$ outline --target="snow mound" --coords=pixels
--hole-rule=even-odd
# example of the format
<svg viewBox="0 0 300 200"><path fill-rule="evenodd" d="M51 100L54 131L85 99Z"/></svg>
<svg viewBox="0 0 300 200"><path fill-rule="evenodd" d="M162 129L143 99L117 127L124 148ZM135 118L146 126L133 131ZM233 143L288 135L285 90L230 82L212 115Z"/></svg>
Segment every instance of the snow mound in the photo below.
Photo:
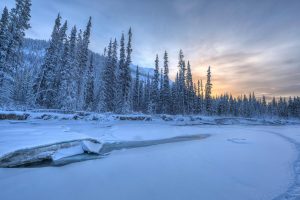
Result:
<svg viewBox="0 0 300 200"><path fill-rule="evenodd" d="M55 161L65 158L86 153L99 153L102 145L99 141L92 139L82 139L78 140L68 141L58 143L40 146L35 147L31 148L21 149L10 153L0 157L0 167L21 167L28 166L41 165ZM99 149L99 151L96 150Z"/></svg>
<svg viewBox="0 0 300 200"><path fill-rule="evenodd" d="M83 151L89 153L94 153L98 154L100 151L102 147L102 144L89 141L85 140L86 141L82 141L81 146Z"/></svg>
<svg viewBox="0 0 300 200"><path fill-rule="evenodd" d="M56 151L56 152L51 155L51 159L54 161L56 161L60 159L76 155L83 154L84 152L84 151L81 145L78 145L74 146L67 148L60 149Z"/></svg>

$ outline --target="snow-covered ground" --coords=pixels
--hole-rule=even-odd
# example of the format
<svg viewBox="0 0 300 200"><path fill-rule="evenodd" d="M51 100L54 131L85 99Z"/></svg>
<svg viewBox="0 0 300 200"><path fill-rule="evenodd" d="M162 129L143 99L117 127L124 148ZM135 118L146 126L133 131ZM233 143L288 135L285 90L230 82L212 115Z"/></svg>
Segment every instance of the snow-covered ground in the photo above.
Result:
<svg viewBox="0 0 300 200"><path fill-rule="evenodd" d="M182 199L197 200L201 199L214 200L226 199L230 200L299 199L299 166L300 136L299 125L270 126L258 125L199 125L192 123L163 122L158 120L148 121L118 121L54 120L29 119L25 121L0 121L0 158L16 150L68 141L91 139L101 143L157 141L180 136L208 136L201 139L149 146L140 148L126 149L113 151L108 155L97 159L74 163L60 167L22 168L0 168L0 199L10 200L25 199L35 200L42 199L52 200L67 199L76 200L87 199L92 200L96 199L117 200L123 199L134 200L147 199L151 200ZM72 152L79 151L75 147Z"/></svg>

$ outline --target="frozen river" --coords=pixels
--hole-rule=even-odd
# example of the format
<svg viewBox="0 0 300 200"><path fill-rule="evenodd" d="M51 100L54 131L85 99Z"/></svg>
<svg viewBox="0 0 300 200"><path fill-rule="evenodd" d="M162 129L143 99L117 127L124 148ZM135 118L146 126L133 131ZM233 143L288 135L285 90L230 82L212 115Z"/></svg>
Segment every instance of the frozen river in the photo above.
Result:
<svg viewBox="0 0 300 200"><path fill-rule="evenodd" d="M107 141L141 141L168 138L175 136L194 135L210 135L203 139L156 145L152 146L114 151L108 155L100 159L79 162L61 167L25 168L0 168L0 199L11 200L23 199L38 200L42 199L53 200L65 199L78 200L86 199L91 200L101 199L110 200L126 199L131 200L151 200L182 199L197 200L201 199L214 200L236 200L299 199L300 195L297 181L298 175L297 169L300 139L300 126L245 126L240 125L224 126L176 126L172 124L153 122L139 122L104 124L100 124L88 122L62 122L58 121L21 123L13 124L3 120L0 125L0 155L22 148L72 139L85 138L101 139Z"/></svg>

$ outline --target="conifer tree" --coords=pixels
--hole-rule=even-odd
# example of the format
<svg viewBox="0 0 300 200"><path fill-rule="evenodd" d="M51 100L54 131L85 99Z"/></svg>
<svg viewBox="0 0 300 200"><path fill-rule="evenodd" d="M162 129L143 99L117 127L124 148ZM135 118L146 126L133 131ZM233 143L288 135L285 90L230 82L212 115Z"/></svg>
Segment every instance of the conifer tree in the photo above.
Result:
<svg viewBox="0 0 300 200"><path fill-rule="evenodd" d="M7 90L8 91L5 86L6 85L7 77L8 77L5 63L6 61L6 57L9 40L8 26L9 24L9 16L8 9L5 7L3 10L3 11L0 22L0 105L5 103L9 94L7 94Z"/></svg>
<svg viewBox="0 0 300 200"><path fill-rule="evenodd" d="M159 91L158 90L159 96L158 109L158 113L162 113L163 112L162 108L163 110L163 97L164 99L163 88L164 80L163 69L161 69L160 76Z"/></svg>
<svg viewBox="0 0 300 200"><path fill-rule="evenodd" d="M136 70L136 74L134 86L133 97L132 101L133 103L133 109L134 111L138 111L140 110L140 106L139 108L141 98L140 93L140 86L139 71L139 67L137 66Z"/></svg>
<svg viewBox="0 0 300 200"><path fill-rule="evenodd" d="M113 45L111 39L110 42L108 46L107 56L105 59L105 63L103 77L104 96L104 107L105 111L110 112L114 111L114 98L115 92L113 86L113 80L114 74L112 62L113 52Z"/></svg>
<svg viewBox="0 0 300 200"><path fill-rule="evenodd" d="M59 56L58 54L60 35L61 21L61 17L59 13L56 19L54 27L52 33L50 43L48 48L46 52L44 64L42 65L39 73L38 76L35 81L34 87L34 91L36 95L36 103L41 106L48 108L52 108L54 104L53 99L55 99L55 92L53 88L53 84L55 79L55 75L56 71L55 70L58 65L58 60Z"/></svg>
<svg viewBox="0 0 300 200"><path fill-rule="evenodd" d="M263 94L262 100L261 113L263 115L265 115L267 110L267 105L266 98Z"/></svg>
<svg viewBox="0 0 300 200"><path fill-rule="evenodd" d="M138 81L140 82L139 89L139 102L138 106L139 108L139 112L143 112L145 113L144 109L142 108L144 108L145 98L144 100L145 95L144 93L145 89L144 91L145 84L145 81L143 80Z"/></svg>
<svg viewBox="0 0 300 200"><path fill-rule="evenodd" d="M210 65L207 71L207 82L205 88L205 103L206 111L208 114L212 114L212 98L211 94L212 90L211 75L211 72Z"/></svg>
<svg viewBox="0 0 300 200"><path fill-rule="evenodd" d="M170 92L169 69L168 62L169 64L168 58L168 54L165 50L164 57L164 71L163 90L163 105L162 112L165 113L170 113Z"/></svg>
<svg viewBox="0 0 300 200"><path fill-rule="evenodd" d="M124 70L124 78L123 82L124 86L123 91L124 102L123 107L123 112L128 112L130 109L130 102L129 96L131 84L131 72L130 67L132 60L131 61L132 47L132 31L130 27L128 34L128 41L126 51L126 60Z"/></svg>
<svg viewBox="0 0 300 200"><path fill-rule="evenodd" d="M158 112L159 100L159 60L158 55L156 55L155 64L154 74L152 82L151 95L151 103L153 107L152 106L152 110L155 114L156 113Z"/></svg>
<svg viewBox="0 0 300 200"><path fill-rule="evenodd" d="M185 64L184 57L182 50L180 50L179 55L179 61L178 65L179 69L178 82L178 103L178 111L179 113L186 114L186 106L187 100L186 102L187 97L186 83L186 68Z"/></svg>
<svg viewBox="0 0 300 200"><path fill-rule="evenodd" d="M60 101L59 90L61 86L62 74L62 72L66 66L64 65L68 65L69 47L69 41L68 41L66 32L68 28L68 24L66 20L60 29L57 42L56 56L55 60L56 64L54 71L54 78L51 89L53 90L53 94L52 105L53 108L57 108L60 107L59 103ZM64 55L66 52L66 58L65 55Z"/></svg>
<svg viewBox="0 0 300 200"><path fill-rule="evenodd" d="M112 98L111 100L113 105L112 106L112 110L115 111L116 111L116 109L117 103L116 105L117 99L116 101L117 96L118 88L117 90L118 84L117 80L118 68L118 54L117 56L118 44L116 38L115 39L112 45L111 58L111 76L111 80L110 80L113 90Z"/></svg>
<svg viewBox="0 0 300 200"><path fill-rule="evenodd" d="M117 112L122 113L128 112L130 109L130 101L129 96L131 84L131 74L130 67L131 63L132 43L131 45L132 39L132 32L130 27L128 34L128 41L127 46L125 51L125 40L124 35L123 33L121 38L120 45L120 56L118 72L118 90L117 94L118 96L117 109L118 107Z"/></svg>
<svg viewBox="0 0 300 200"><path fill-rule="evenodd" d="M87 78L87 65L89 52L88 47L90 42L91 28L92 24L91 21L91 17L90 17L85 30L83 33L82 39L81 37L81 33L79 33L78 44L78 53L77 57L78 61L77 78L77 109L82 109L84 104L84 89L86 84Z"/></svg>
<svg viewBox="0 0 300 200"><path fill-rule="evenodd" d="M1 18L0 33L0 40L2 40L0 46L0 66L1 64L0 71L0 104L4 100L2 103L12 103L13 97L18 96L21 91L18 91L22 88L17 88L15 87L21 84L15 83L18 74L18 80L23 80L23 77L19 77L24 74L20 69L20 64L21 66L23 56L22 47L25 35L25 31L30 28L29 22L31 17L30 14L31 0L16 0L16 4L9 14L5 7ZM18 95L14 94L18 93Z"/></svg>
<svg viewBox="0 0 300 200"><path fill-rule="evenodd" d="M93 54L91 54L90 61L87 73L87 81L85 95L85 110L92 111L94 103L94 63L93 65L94 59Z"/></svg>
<svg viewBox="0 0 300 200"><path fill-rule="evenodd" d="M193 82L191 68L189 61L188 60L187 69L186 81L187 85L186 83L187 93L187 113L193 113L193 109L194 105L193 106L194 98L194 93Z"/></svg>
<svg viewBox="0 0 300 200"><path fill-rule="evenodd" d="M61 70L61 77L59 91L59 99L58 97L60 107L64 110L73 110L75 107L75 103L76 99L74 90L75 86L74 81L74 76L71 74L73 73L71 61L72 60L70 48L70 41L66 39L64 46L63 58Z"/></svg>
<svg viewBox="0 0 300 200"><path fill-rule="evenodd" d="M147 78L144 90L144 112L147 113L152 113L150 112L151 108L150 110L151 94L151 85L150 76L148 72L147 77Z"/></svg>
<svg viewBox="0 0 300 200"><path fill-rule="evenodd" d="M115 97L116 96L115 102L116 108L116 112L118 113L122 113L124 104L124 92L125 90L123 82L124 82L125 72L126 55L125 44L125 37L123 33L122 34L120 42L120 51L118 67L116 71L117 83L116 81L117 86L116 91ZM108 54L108 50L106 50L106 54Z"/></svg>

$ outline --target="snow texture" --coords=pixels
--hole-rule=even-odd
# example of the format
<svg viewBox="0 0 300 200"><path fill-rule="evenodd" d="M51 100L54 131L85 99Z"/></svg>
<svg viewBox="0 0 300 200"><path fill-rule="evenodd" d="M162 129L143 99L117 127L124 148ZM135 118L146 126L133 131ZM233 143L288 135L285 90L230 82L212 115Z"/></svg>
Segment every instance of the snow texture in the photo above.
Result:
<svg viewBox="0 0 300 200"><path fill-rule="evenodd" d="M76 141L72 147L58 152L64 156L58 158L71 155L80 161L85 159L75 154L81 151L77 146L88 148L91 152L106 149L101 144L111 144L122 148L117 148L103 159L97 159L75 163L61 167L25 168L0 169L0 199L14 200L19 199L40 199L42 195L44 199L86 199L95 200L100 198L112 200L123 199L137 200L142 199L156 200L165 199L204 199L217 200L221 199L236 200L244 199L255 200L281 200L286 199L290 200L299 199L299 148L300 140L299 125L280 125L276 122L272 125L241 125L234 121L234 125L200 125L188 120L170 121L157 120L147 121L127 121L113 120L103 121L81 120L45 120L30 118L25 121L0 121L0 153L1 157L17 150L45 145ZM195 135L211 135L203 140L191 140L183 142L129 149L121 147L124 144L139 144L143 142L168 140L169 138L194 136ZM49 156L49 153L41 152L38 156L42 157ZM87 142L86 141L101 141L100 145Z"/></svg>

